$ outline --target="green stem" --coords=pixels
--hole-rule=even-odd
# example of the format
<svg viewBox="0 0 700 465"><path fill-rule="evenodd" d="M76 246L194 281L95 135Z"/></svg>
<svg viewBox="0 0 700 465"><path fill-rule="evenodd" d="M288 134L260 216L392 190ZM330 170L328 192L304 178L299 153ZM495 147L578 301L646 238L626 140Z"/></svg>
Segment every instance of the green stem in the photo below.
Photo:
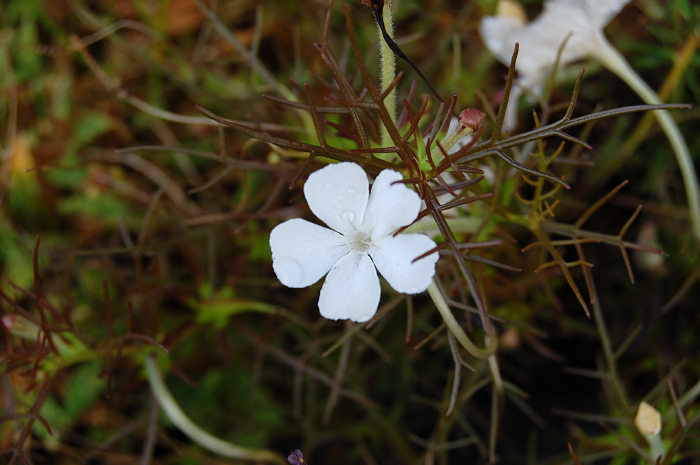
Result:
<svg viewBox="0 0 700 465"><path fill-rule="evenodd" d="M448 224L453 232L468 233L473 233L479 230L483 222L482 218L472 216L470 217L446 218ZM412 233L434 234L441 232L436 222L429 216L427 220L422 220L417 222L406 228L403 232L407 234Z"/></svg>
<svg viewBox="0 0 700 465"><path fill-rule="evenodd" d="M619 377L616 360L603 315L602 308L597 291L592 273L586 269L589 276L590 291L592 297L591 301L593 309L593 315L603 350L608 372L608 379L614 390L618 398L616 402L622 405L625 412L629 412L629 400L627 394ZM580 258L584 259L580 243L577 247Z"/></svg>
<svg viewBox="0 0 700 465"><path fill-rule="evenodd" d="M211 435L195 424L182 410L165 385L160 372L153 356L149 355L146 359L146 367L150 386L157 402L175 426L193 441L203 447L217 454L234 459L281 464L287 463L283 458L274 452L263 449L251 449L235 445L215 437Z"/></svg>
<svg viewBox="0 0 700 465"><path fill-rule="evenodd" d="M696 240L700 242L700 186L690 153L686 143L676 123L665 109L652 112L667 136L674 151L684 181L686 193L688 200L692 230ZM600 47L595 48L594 55L604 66L617 75L631 87L640 97L644 101L649 104L659 104L663 103L655 92L641 78L618 51L603 38Z"/></svg>
<svg viewBox="0 0 700 465"><path fill-rule="evenodd" d="M495 353L498 347L498 338L495 336L486 338L486 342L487 346L483 349L479 348L472 342L456 320L449 307L443 295L434 279L428 289L429 294L436 306L438 310L441 314L446 325L461 345L474 357L484 359L489 357Z"/></svg>
<svg viewBox="0 0 700 465"><path fill-rule="evenodd" d="M380 49L381 74L380 81L382 93L386 90L395 78L396 70L396 58L393 52L387 43L383 38L382 32L378 25ZM391 0L385 0L385 4L382 11L385 29L388 35L393 39L393 21ZM387 96L384 101L385 107L394 122L396 119L396 98L397 92L395 88ZM382 127L382 146L389 147L394 145L391 137L386 127Z"/></svg>
<svg viewBox="0 0 700 465"><path fill-rule="evenodd" d="M650 455L656 464L659 457L663 459L665 455L665 448L660 434L659 433L655 434L646 434L644 435L646 439L650 446Z"/></svg>
<svg viewBox="0 0 700 465"><path fill-rule="evenodd" d="M470 127L466 126L460 129L458 125L458 129L446 136L444 140L440 144L446 153L447 153L459 142L466 137L474 133L474 130ZM437 147L430 153L436 165L439 165L444 160L444 156L439 148Z"/></svg>

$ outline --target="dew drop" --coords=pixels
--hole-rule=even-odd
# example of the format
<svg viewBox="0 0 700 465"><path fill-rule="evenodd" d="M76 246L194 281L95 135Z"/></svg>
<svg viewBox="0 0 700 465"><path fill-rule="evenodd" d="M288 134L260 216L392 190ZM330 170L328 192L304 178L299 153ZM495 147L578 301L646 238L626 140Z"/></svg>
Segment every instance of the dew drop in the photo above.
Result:
<svg viewBox="0 0 700 465"><path fill-rule="evenodd" d="M273 261L273 268L278 278L283 285L290 287L300 287L300 285L303 281L303 269L300 263L296 259L289 257L283 256Z"/></svg>
<svg viewBox="0 0 700 465"><path fill-rule="evenodd" d="M352 223L355 219L355 213L350 210L345 210L341 215L341 217L344 221Z"/></svg>
<svg viewBox="0 0 700 465"><path fill-rule="evenodd" d="M333 187L331 183L326 183L325 185L326 189L331 189Z"/></svg>
<svg viewBox="0 0 700 465"><path fill-rule="evenodd" d="M341 195L337 197L339 201L343 201L344 200L344 196Z"/></svg>
<svg viewBox="0 0 700 465"><path fill-rule="evenodd" d="M419 293L419 288L416 286L410 286L409 293L410 294L415 294Z"/></svg>
<svg viewBox="0 0 700 465"><path fill-rule="evenodd" d="M348 194L350 195L354 195L356 192L357 191L353 188L349 188L348 190Z"/></svg>

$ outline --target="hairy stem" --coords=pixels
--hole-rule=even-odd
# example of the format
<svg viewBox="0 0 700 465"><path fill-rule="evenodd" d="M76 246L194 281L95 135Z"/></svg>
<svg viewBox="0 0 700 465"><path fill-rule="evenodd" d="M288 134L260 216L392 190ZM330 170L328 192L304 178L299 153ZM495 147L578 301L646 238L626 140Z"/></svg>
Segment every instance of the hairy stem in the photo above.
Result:
<svg viewBox="0 0 700 465"><path fill-rule="evenodd" d="M380 47L381 77L380 81L382 93L389 87L396 77L396 58L388 43L384 40L380 25L378 24L379 39ZM391 1L386 0L382 13L385 29L388 35L393 39L393 21ZM384 101L385 107L394 122L396 119L396 98L397 92L395 88L387 95ZM382 133L382 146L388 147L394 145L391 137L387 129L383 126Z"/></svg>

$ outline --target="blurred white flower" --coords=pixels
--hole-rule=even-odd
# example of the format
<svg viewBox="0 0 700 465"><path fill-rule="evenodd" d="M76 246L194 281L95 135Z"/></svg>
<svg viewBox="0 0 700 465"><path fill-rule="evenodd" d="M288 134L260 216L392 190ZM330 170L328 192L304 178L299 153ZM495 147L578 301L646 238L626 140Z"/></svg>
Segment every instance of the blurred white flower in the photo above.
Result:
<svg viewBox="0 0 700 465"><path fill-rule="evenodd" d="M499 5L499 16L484 17L480 25L480 33L487 46L504 64L509 65L516 41L520 46L516 67L519 74L517 85L512 87L503 129L510 131L515 128L517 121L517 101L524 87L539 96L542 92L543 87L556 61L560 46L567 40L561 54L560 63L562 67L581 58L589 56L596 60L627 83L647 104L662 104L661 100L655 92L633 69L618 50L609 43L602 30L614 16L627 4L630 0L546 0L542 14L528 25L521 7L511 0L500 0ZM653 112L673 148L684 182L690 214L690 220L695 238L700 243L700 183L687 145L676 123L666 110Z"/></svg>
<svg viewBox="0 0 700 465"><path fill-rule="evenodd" d="M344 162L326 166L310 175L304 187L304 194L312 212L331 228L326 228L301 219L289 220L275 227L271 232L270 241L274 271L282 284L289 287L298 288L310 286L328 273L321 290L318 304L321 315L331 320L348 319L357 322L366 322L377 312L381 292L377 269L396 292L415 294L425 291L432 282L439 254L433 253L415 262L413 260L435 247L435 241L422 234L393 234L398 228L411 224L420 212L421 200L418 194L399 182L404 177L396 171L384 170L377 176L370 194L367 174L356 163Z"/></svg>
<svg viewBox="0 0 700 465"><path fill-rule="evenodd" d="M504 64L509 66L516 42L520 45L516 66L519 75L516 86L512 89L504 128L511 131L516 125L517 100L525 88L538 95L542 93L544 84L549 77L558 55L560 46L569 37L561 55L560 62L562 66L596 53L600 48L610 47L603 33L603 29L622 8L627 4L630 0L550 0L545 2L543 11L540 16L528 24L525 20L524 13L519 5L509 0L499 2L499 15L484 17L480 25L480 33L487 47Z"/></svg>

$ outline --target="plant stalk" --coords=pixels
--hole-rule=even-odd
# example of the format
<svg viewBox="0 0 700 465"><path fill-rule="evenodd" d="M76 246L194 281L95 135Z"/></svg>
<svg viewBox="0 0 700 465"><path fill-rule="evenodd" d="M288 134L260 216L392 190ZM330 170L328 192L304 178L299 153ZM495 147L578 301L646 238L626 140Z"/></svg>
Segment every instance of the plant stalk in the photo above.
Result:
<svg viewBox="0 0 700 465"><path fill-rule="evenodd" d="M389 87L396 77L396 58L394 53L383 38L382 31L379 25L377 25L379 35L381 74L380 79L381 91L383 92ZM384 0L384 6L382 13L385 29L388 35L393 39L393 21L391 0ZM393 121L396 121L396 98L397 92L395 87L387 96L384 101L384 104ZM386 127L382 127L382 147L389 147L394 145L391 137Z"/></svg>
<svg viewBox="0 0 700 465"><path fill-rule="evenodd" d="M650 455L656 462L659 458L663 459L665 456L665 448L660 434L659 433L655 434L645 434L644 436L648 443L650 447Z"/></svg>
<svg viewBox="0 0 700 465"><path fill-rule="evenodd" d="M148 380L155 398L162 409L177 428L196 443L209 450L222 456L240 460L281 464L288 463L275 452L263 449L251 449L232 444L209 434L193 422L182 410L166 387L155 361L155 357L149 354L146 358L146 365Z"/></svg>
<svg viewBox="0 0 700 465"><path fill-rule="evenodd" d="M653 112L663 130L666 134L674 151L684 181L690 215L691 225L695 239L700 243L700 186L690 153L686 143L676 123L667 110L658 110ZM663 103L654 91L635 71L618 51L607 40L601 39L601 46L595 49L594 56L608 69L617 75L635 91L643 101L649 104L659 104Z"/></svg>
<svg viewBox="0 0 700 465"><path fill-rule="evenodd" d="M486 337L486 347L482 349L478 347L472 342L456 320L447 303L434 278L428 289L429 294L443 318L446 325L461 345L474 357L484 359L489 357L495 353L498 347L498 336Z"/></svg>

